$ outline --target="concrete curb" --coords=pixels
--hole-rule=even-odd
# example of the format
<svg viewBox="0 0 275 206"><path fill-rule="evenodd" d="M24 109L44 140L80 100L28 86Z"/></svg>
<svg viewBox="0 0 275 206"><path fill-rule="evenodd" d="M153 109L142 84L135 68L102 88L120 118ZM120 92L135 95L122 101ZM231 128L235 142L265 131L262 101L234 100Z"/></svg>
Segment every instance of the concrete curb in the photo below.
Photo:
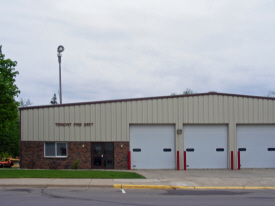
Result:
<svg viewBox="0 0 275 206"><path fill-rule="evenodd" d="M52 187L69 188L75 188L79 187L88 188L101 188L112 187L112 188L114 187L113 183L112 185L82 185L70 184L66 185L62 184L42 184L38 185L32 184L0 184L0 187L25 187L42 188Z"/></svg>
<svg viewBox="0 0 275 206"><path fill-rule="evenodd" d="M252 187L244 186L188 186L158 185L141 185L121 184L104 184L106 185L98 184L91 185L83 184L66 184L68 185L62 184L15 184L3 183L5 184L0 184L0 187L25 187L44 188L51 187L72 188L76 187L95 188L102 188L100 187L106 188L108 187L122 189L149 189L170 190L220 190L234 190L232 189L241 190L262 190L264 189L275 190L275 187L270 187L250 186Z"/></svg>
<svg viewBox="0 0 275 206"><path fill-rule="evenodd" d="M275 187L255 187L257 186L252 187L230 186L176 186L158 185L126 185L114 184L114 188L127 189L170 189L174 190L179 189L183 190L198 189L230 189L230 190L235 189L242 190L240 189L254 190L271 189L275 189Z"/></svg>
<svg viewBox="0 0 275 206"><path fill-rule="evenodd" d="M126 185L114 184L113 186L114 188L127 189L174 189L173 186L161 185Z"/></svg>

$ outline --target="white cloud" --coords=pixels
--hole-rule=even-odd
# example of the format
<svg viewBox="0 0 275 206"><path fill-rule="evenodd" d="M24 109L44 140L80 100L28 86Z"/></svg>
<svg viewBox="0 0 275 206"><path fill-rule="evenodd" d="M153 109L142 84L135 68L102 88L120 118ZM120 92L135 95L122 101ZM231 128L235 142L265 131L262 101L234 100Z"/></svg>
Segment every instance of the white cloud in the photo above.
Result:
<svg viewBox="0 0 275 206"><path fill-rule="evenodd" d="M7 58L18 61L17 70L21 73L16 80L23 98L30 98L34 104L48 104L54 93L58 93L58 66L56 49L61 43L65 48L62 58L62 74L63 102L95 101L100 100L165 95L169 95L174 92L179 93L188 87L198 92L204 92L213 91L257 95L265 95L269 89L274 89L275 65L274 59L275 47L274 39L275 31L275 1L262 0L220 1L215 0L175 1L74 1L31 1L3 2L0 9L1 29L0 36L3 52Z"/></svg>

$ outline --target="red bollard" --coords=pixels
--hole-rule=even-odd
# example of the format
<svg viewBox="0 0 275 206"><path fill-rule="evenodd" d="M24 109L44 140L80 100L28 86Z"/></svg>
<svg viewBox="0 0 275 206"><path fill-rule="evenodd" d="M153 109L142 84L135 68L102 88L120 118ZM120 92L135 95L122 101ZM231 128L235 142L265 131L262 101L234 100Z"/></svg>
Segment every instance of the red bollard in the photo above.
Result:
<svg viewBox="0 0 275 206"><path fill-rule="evenodd" d="M177 170L179 170L179 151L177 151Z"/></svg>
<svg viewBox="0 0 275 206"><path fill-rule="evenodd" d="M240 163L240 151L238 151L238 169L239 171L241 166Z"/></svg>
<svg viewBox="0 0 275 206"><path fill-rule="evenodd" d="M232 161L234 161L233 157L234 159L233 155L233 151L231 151L231 170L234 170L234 162Z"/></svg>

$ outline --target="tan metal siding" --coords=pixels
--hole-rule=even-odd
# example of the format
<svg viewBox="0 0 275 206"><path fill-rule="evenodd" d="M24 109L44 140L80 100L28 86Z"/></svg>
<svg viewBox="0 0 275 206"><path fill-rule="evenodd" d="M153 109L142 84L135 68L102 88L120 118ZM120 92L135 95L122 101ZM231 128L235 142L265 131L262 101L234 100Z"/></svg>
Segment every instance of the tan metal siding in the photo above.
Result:
<svg viewBox="0 0 275 206"><path fill-rule="evenodd" d="M159 122L157 121L158 117L158 105L157 104L158 100L154 99L152 102L153 111L152 114L153 121L151 122L155 123Z"/></svg>
<svg viewBox="0 0 275 206"><path fill-rule="evenodd" d="M21 137L22 141L129 141L129 124L175 124L175 129L181 129L183 124L229 124L229 138L235 138L235 130L236 124L275 124L275 101L273 100L244 97L216 95L202 96L179 97L158 99L136 100L124 102L102 103L57 107L51 107L23 110L21 112ZM77 126L73 126L74 123L94 123L92 127ZM55 123L72 123L71 127L56 126ZM234 147L235 140L230 141L230 147ZM177 142L182 140L177 136Z"/></svg>
<svg viewBox="0 0 275 206"><path fill-rule="evenodd" d="M121 126L122 124L121 131L121 136L119 136L117 137L118 141L124 141L122 140L126 138L122 138L125 137L129 136L127 135L129 131L129 125L126 123L128 122L127 119L127 104L126 102L122 102L121 105L122 115Z"/></svg>
<svg viewBox="0 0 275 206"><path fill-rule="evenodd" d="M28 114L31 112L28 110L22 110L20 113L21 117L20 115L21 123L21 138L25 137L25 139L29 139L28 134Z"/></svg>
<svg viewBox="0 0 275 206"><path fill-rule="evenodd" d="M178 99L174 101L171 102L174 104L174 112L173 110L174 117L172 121L173 122L178 122L179 120L179 100Z"/></svg>
<svg viewBox="0 0 275 206"><path fill-rule="evenodd" d="M28 129L29 129L28 133L30 140L34 140L34 111L36 110L32 110L29 115L28 124Z"/></svg>
<svg viewBox="0 0 275 206"><path fill-rule="evenodd" d="M104 131L104 137L105 141L110 141L111 138L110 137L112 129L112 119L111 104L109 103L107 103L105 107L104 124L105 122L106 128L102 127Z"/></svg>
<svg viewBox="0 0 275 206"><path fill-rule="evenodd" d="M228 119L229 117L228 121L229 123L233 123L235 119L234 112L235 108L234 107L234 101L233 97L227 97L228 99L228 103L229 101L228 106L228 113L227 111L228 115Z"/></svg>
<svg viewBox="0 0 275 206"><path fill-rule="evenodd" d="M167 114L168 116L168 123L173 123L175 122L174 117L174 104L175 100L171 99L167 99L166 103L167 105L165 109L166 116Z"/></svg>

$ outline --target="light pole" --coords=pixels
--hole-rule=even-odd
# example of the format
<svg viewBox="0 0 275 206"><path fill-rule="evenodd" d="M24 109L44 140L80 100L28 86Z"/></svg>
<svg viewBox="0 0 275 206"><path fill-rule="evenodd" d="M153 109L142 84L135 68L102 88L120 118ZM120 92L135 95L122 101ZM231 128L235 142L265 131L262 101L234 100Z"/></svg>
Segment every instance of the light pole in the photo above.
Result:
<svg viewBox="0 0 275 206"><path fill-rule="evenodd" d="M58 55L57 53L58 58L59 68L59 90L60 104L62 104L62 95L61 80L61 60L62 54L60 53L64 51L64 48L61 44L60 47L59 45L57 49Z"/></svg>

